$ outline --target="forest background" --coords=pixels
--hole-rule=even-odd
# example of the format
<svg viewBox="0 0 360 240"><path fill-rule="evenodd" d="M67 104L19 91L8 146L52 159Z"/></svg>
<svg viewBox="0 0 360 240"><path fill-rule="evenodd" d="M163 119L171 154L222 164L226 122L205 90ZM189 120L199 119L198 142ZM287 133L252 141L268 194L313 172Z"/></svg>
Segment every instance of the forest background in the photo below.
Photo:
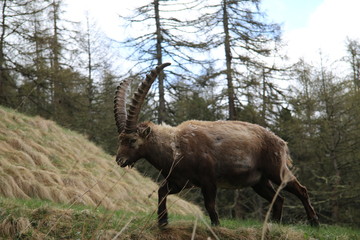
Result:
<svg viewBox="0 0 360 240"><path fill-rule="evenodd" d="M155 0L133 10L131 16L118 16L132 32L123 42L115 41L106 37L88 16L85 26L65 18L63 0L36 1L32 0L19 1L1 0L0 35L0 104L30 115L38 115L55 121L65 127L81 132L111 154L115 154L117 146L117 136L113 116L113 96L117 85L125 78L133 78L133 90L151 68L164 62L172 62L172 66L165 71L154 85L143 108L141 119L174 125L190 119L209 120L238 120L252 122L270 129L288 142L295 167L294 171L302 183L308 188L314 206L319 214L321 222L360 226L360 176L360 40L349 38L343 43L347 50L341 58L331 61L319 53L320 64L313 64L300 59L294 64L290 64L282 53L281 28L279 24L267 22L257 0L171 1ZM218 196L218 209L221 217L263 219L267 204L250 189L235 190L220 190ZM287 197L283 221L289 223L306 218L300 202L291 196L283 193ZM142 173L159 181L157 172L144 161L140 161L136 166ZM202 197L196 189L185 197L202 205ZM127 69L119 67L119 63L126 65Z"/></svg>

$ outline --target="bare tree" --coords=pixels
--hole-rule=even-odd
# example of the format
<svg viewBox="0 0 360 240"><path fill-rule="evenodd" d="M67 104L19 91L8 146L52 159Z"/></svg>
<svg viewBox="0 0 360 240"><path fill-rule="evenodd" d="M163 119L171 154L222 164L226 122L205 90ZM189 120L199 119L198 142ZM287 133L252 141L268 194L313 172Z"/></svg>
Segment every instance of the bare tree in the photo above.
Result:
<svg viewBox="0 0 360 240"><path fill-rule="evenodd" d="M0 104L15 107L16 103L15 103L17 87L17 82L13 76L23 70L24 62L22 58L24 51L30 45L23 46L30 37L28 29L26 28L27 20L45 8L44 4L33 4L33 1L12 1L4 0L0 2L1 19L0 28Z"/></svg>
<svg viewBox="0 0 360 240"><path fill-rule="evenodd" d="M356 91L359 91L360 89L360 44L359 42L355 40L347 39L346 43L348 55L347 59L351 67L352 73L352 80L354 84Z"/></svg>
<svg viewBox="0 0 360 240"><path fill-rule="evenodd" d="M130 48L131 52L128 59L133 60L138 64L147 63L147 66L158 65L163 63L164 59L173 62L178 71L172 72L175 77L184 79L195 79L196 63L199 66L206 61L195 54L194 51L204 51L209 47L203 42L199 42L195 36L194 29L191 24L195 23L190 19L186 19L185 16L190 16L189 11L199 6L199 2L185 0L181 2L154 0L153 2L135 9L135 15L124 18L133 29L137 29L138 34L134 34L134 36L124 41L124 45ZM171 85L166 83L165 75L161 73L158 80L158 101L157 118L159 123L168 121L167 117L165 93L166 91L166 85Z"/></svg>
<svg viewBox="0 0 360 240"><path fill-rule="evenodd" d="M239 98L236 93L235 79L239 79L245 75L241 72L249 71L253 73L260 70L273 68L266 63L265 58L271 54L275 49L276 44L279 39L280 33L279 26L275 24L266 24L263 14L259 9L259 1L237 1L223 0L211 5L205 6L204 12L199 18L197 22L198 28L207 38L214 51L218 52L220 47L224 49L224 58L215 59L221 67L219 72L225 75L227 86L228 110L228 119L237 119L236 106L236 102Z"/></svg>

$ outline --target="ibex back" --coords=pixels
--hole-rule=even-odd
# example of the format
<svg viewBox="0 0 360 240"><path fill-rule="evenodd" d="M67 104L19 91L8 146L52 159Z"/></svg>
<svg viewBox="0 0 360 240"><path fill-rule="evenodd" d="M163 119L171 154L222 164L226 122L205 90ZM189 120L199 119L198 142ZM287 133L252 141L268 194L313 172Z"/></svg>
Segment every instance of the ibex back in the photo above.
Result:
<svg viewBox="0 0 360 240"><path fill-rule="evenodd" d="M119 146L116 158L117 163L122 167L131 166L139 159L144 158L160 171L165 178L158 191L158 226L164 226L168 224L168 216L166 206L166 199L168 195L177 193L184 189L195 186L201 188L205 205L213 225L218 225L219 221L215 206L217 188L234 188L251 187L262 197L271 202L276 195L272 183L279 185L286 180L286 185L284 189L296 195L301 201L307 214L308 219L312 225L319 225L318 218L310 202L306 188L300 184L288 167L291 163L287 145L284 141L273 133L258 125L239 121L218 121L214 122L200 121L186 121L176 127L172 127L164 125L157 125L151 122L138 123L138 116L146 95L157 76L170 63L165 63L153 70L140 85L134 94L128 110L126 112L126 90L129 84L129 80L123 81L117 89L114 102L115 119L119 135ZM279 195L275 199L272 216L275 221L281 221L282 210L284 198Z"/></svg>

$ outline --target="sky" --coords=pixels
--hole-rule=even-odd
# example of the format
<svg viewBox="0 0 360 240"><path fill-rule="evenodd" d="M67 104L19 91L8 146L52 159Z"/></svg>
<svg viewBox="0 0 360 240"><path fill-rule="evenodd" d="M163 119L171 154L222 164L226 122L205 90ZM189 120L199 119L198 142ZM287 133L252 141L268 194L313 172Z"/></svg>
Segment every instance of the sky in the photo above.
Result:
<svg viewBox="0 0 360 240"><path fill-rule="evenodd" d="M266 14L270 21L281 24L283 32L283 39L286 46L284 50L290 60L295 61L302 57L309 63L320 62L320 54L331 61L335 61L346 55L345 39L350 38L360 41L360 30L359 26L360 20L360 0L262 0L261 8ZM126 15L131 13L131 10L146 3L151 0L122 1L116 0L67 0L67 14L73 19L79 21L85 18L86 13L98 23L100 27L108 37L115 39L120 39L123 32L120 27L119 14Z"/></svg>
<svg viewBox="0 0 360 240"><path fill-rule="evenodd" d="M319 62L321 57L329 59L331 61L335 61L340 59L346 55L346 49L345 42L347 38L360 40L360 29L358 25L360 22L360 13L359 15L360 4L360 0L263 0L263 7L270 18L276 22L283 24L283 39L287 44L286 50L288 55L293 59L303 58L308 62Z"/></svg>

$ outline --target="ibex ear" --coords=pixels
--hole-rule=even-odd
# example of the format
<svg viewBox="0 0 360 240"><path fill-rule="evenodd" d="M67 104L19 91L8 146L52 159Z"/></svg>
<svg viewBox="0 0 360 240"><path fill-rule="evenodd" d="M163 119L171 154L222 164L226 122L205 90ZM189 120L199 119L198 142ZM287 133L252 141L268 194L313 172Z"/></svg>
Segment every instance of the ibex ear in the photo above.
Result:
<svg viewBox="0 0 360 240"><path fill-rule="evenodd" d="M150 126L147 126L143 128L139 128L139 134L141 137L146 139L150 134L152 130Z"/></svg>

